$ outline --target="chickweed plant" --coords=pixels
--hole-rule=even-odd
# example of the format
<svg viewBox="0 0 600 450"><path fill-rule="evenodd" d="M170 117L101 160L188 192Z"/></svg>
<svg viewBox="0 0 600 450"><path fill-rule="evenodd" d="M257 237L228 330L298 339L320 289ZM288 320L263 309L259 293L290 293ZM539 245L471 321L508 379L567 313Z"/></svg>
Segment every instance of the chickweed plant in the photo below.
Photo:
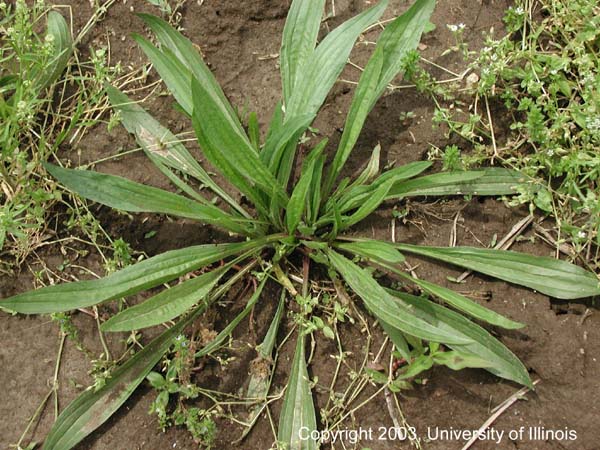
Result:
<svg viewBox="0 0 600 450"><path fill-rule="evenodd" d="M317 449L320 443L300 438L318 428L306 359L306 335L321 328L326 333L322 320L311 320L320 299L311 297L309 286L325 273L349 300L363 305L378 321L407 362L416 361L415 374L437 363L456 369L467 367L484 368L497 376L531 387L528 371L515 355L471 318L511 330L523 326L451 290L412 276L403 269L404 254L418 255L471 270L567 300L600 294L598 278L592 273L570 263L508 251L462 247L446 248L405 244L348 236L347 232L386 202L424 195L501 195L514 193L521 182L519 174L501 168L422 175L432 163L420 161L379 173L379 147L375 149L365 169L355 177L344 177L343 170L368 115L391 81L400 73L404 54L416 47L436 2L432 0L417 0L406 13L387 24L357 85L340 141L331 160L326 164L327 139L315 145L303 161L298 161L298 143L314 119L345 64L358 36L382 16L388 1L382 1L337 27L316 45L325 0L293 0L284 30L280 56L283 96L270 121L265 140L261 142L257 118L252 114L246 130L193 44L159 17L140 15L156 37L158 47L141 36L134 36L174 96L180 110L191 119L203 155L231 186L220 186L167 129L113 86L106 90L123 123L156 165L181 193L173 193L99 172L46 165L48 172L71 190L88 199L128 212L152 212L197 220L229 232L232 242L200 245L166 252L126 267L102 279L50 286L3 300L0 305L8 311L25 314L57 313L91 306L136 294L193 272L191 276L136 305L124 309L102 324L103 332L127 332L179 320L115 370L101 387L85 391L62 412L46 439L44 450L68 450L100 426L124 403L173 345L181 345L183 330L242 279L254 279L255 288L244 310L194 354L198 357L209 354L230 337L236 326L255 308L269 302L279 305L260 352L269 359L284 308L295 311L298 318L295 352L276 433L280 449ZM395 278L398 289L387 289L384 277L374 278L374 269ZM168 392L170 380L152 373L150 382ZM266 283L280 282L282 295L270 299ZM404 287L418 287L421 297L406 293ZM294 165L300 164L299 176L294 177ZM244 199L230 193L233 186ZM298 291L292 280L300 280Z"/></svg>
<svg viewBox="0 0 600 450"><path fill-rule="evenodd" d="M475 150L464 161L499 161L504 165L518 170L533 182L519 186L519 195L511 200L512 205L528 204L555 218L557 247L567 242L573 250L569 257L578 257L592 266L598 263L600 238L600 157L598 151L600 140L600 63L598 56L598 42L600 38L600 7L595 0L519 0L505 12L504 21L507 33L500 38L487 36L482 51L467 51L459 30L453 30L458 44L453 50L460 51L479 80L467 86L471 94L466 100L452 95L451 103L468 105L468 114L465 108L448 108L448 102L441 101L436 116L437 121L446 124L453 133L466 139ZM439 99L441 86L424 83L422 87ZM499 125L504 121L497 118L499 114L508 118L507 126Z"/></svg>
<svg viewBox="0 0 600 450"><path fill-rule="evenodd" d="M39 181L44 172L40 163L49 157L51 149L46 140L44 119L40 120L51 107L51 99L47 94L64 71L72 52L72 41L68 25L59 13L47 10L42 2L35 2L31 8L19 0L12 7L0 1L0 31L3 35L0 47L0 250L4 249L8 238L15 241L16 247L26 246L32 230L42 228L45 206L59 197L57 191L47 184ZM43 36L34 31L46 17L47 29Z"/></svg>
<svg viewBox="0 0 600 450"><path fill-rule="evenodd" d="M103 237L110 239L82 200L62 191L54 180L48 176L41 164L53 157L62 145L77 149L79 143L89 129L98 122L102 111L108 107L104 87L107 82L115 82L120 70L119 66L110 67L106 47L89 48L89 58L83 59L76 46L102 17L115 0L110 0L94 9L88 22L77 35L72 36L67 22L59 12L51 9L44 0L27 3L22 0L8 3L0 1L0 258L0 272L10 272L20 265L38 246L49 243L49 239L56 236L49 226L56 209L52 206L60 202L67 209L69 217L65 223L69 239L84 235L97 250Z"/></svg>

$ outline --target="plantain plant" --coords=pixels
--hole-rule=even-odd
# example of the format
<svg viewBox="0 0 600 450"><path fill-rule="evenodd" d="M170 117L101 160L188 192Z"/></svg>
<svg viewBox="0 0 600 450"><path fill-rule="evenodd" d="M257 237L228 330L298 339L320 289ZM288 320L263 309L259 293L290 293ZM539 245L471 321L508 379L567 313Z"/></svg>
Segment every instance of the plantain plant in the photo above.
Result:
<svg viewBox="0 0 600 450"><path fill-rule="evenodd" d="M126 297L177 279L187 273L202 270L202 275L190 278L116 314L101 325L104 332L131 331L180 319L113 372L103 387L85 391L62 412L45 441L44 450L69 450L108 419L124 403L190 323L225 294L237 280L262 274L246 308L196 356L202 356L217 348L256 304L276 301L279 306L261 349L267 359L272 350L284 304L290 309L306 301L308 275L324 272L338 285L352 293L349 297L362 304L378 321L405 359L420 362L414 373L433 364L443 364L452 368L479 367L505 379L532 387L527 370L516 356L472 319L512 330L523 326L451 290L411 276L401 268L406 254L418 255L485 274L565 300L600 294L597 276L567 262L508 251L462 247L446 248L395 243L347 236L348 231L386 202L414 196L471 195L509 195L523 182L517 172L495 169L424 175L431 163L415 162L379 173L379 148L375 148L365 169L355 177L344 177L343 170L368 115L390 82L400 73L404 55L415 48L434 8L435 0L417 0L407 12L390 22L381 34L355 90L341 139L329 162L326 157L327 139L316 144L301 162L298 154L300 143L346 63L357 37L380 18L388 3L384 0L344 23L316 44L325 0L293 0L286 22L280 56L283 98L275 109L262 144L256 115L251 113L246 130L194 45L164 21L150 15L140 15L157 40L158 46L138 35L134 37L177 101L177 108L190 117L204 157L228 184L220 186L178 140L138 105L112 86L106 90L126 129L133 134L149 158L178 189L176 194L107 174L47 165L48 172L71 190L88 199L128 212L150 212L197 220L229 232L233 242L201 245L165 252L97 280L56 285L17 295L0 303L9 312L40 314L68 311ZM315 449L320 445L315 440L301 440L300 430L317 429L305 354L305 329L299 326L296 349L279 422L278 441L283 449ZM373 275L373 268L386 273L405 285L420 288L421 297L386 288ZM303 260L303 290L297 294L287 274L294 270L293 255ZM290 292L287 299L266 298L265 283L275 278ZM437 351L442 343L449 351Z"/></svg>

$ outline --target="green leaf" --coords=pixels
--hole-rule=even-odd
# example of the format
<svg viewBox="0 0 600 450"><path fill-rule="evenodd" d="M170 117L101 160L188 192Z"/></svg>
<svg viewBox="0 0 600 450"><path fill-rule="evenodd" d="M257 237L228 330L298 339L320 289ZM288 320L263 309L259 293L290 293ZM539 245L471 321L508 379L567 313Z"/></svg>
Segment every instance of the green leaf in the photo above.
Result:
<svg viewBox="0 0 600 450"><path fill-rule="evenodd" d="M154 326L171 320L181 315L207 296L226 271L226 267L205 273L199 276L183 282L171 288L167 289L137 305L125 309L102 324L101 330L109 332L128 331Z"/></svg>
<svg viewBox="0 0 600 450"><path fill-rule="evenodd" d="M370 273L358 266L348 259L332 250L327 250L327 255L337 272L339 272L350 287L365 303L368 308L378 319L382 319L388 324L404 332L423 339L443 343L464 343L469 342L464 337L458 336L450 331L440 328L441 324L434 320L427 321L415 314L414 307L399 302L374 280Z"/></svg>
<svg viewBox="0 0 600 450"><path fill-rule="evenodd" d="M44 450L69 450L76 445L110 418L131 395L171 346L173 341L198 314L193 314L166 331L147 345L111 374L104 386L97 390L89 389L77 397L58 417L45 441Z"/></svg>
<svg viewBox="0 0 600 450"><path fill-rule="evenodd" d="M385 268L415 284L430 294L435 296L463 312L488 323L508 329L517 329L526 326L521 323L513 321L485 307L454 291L430 282L413 277L393 266L393 261L387 261L381 264L382 258L377 258L377 254L373 255L364 254L364 256L372 261L381 265ZM395 249L397 248L395 244L385 243L386 245Z"/></svg>
<svg viewBox="0 0 600 450"><path fill-rule="evenodd" d="M321 185L325 160L325 156L321 155L316 161L315 166L313 169L313 175L309 191L310 199L307 210L307 218L308 224L312 225L317 218L320 210L321 200ZM325 138L320 145L323 144L323 148L325 148L327 144L327 140Z"/></svg>
<svg viewBox="0 0 600 450"><path fill-rule="evenodd" d="M327 35L317 47L302 69L302 76L297 80L290 98L286 105L286 120L299 115L315 115L323 103L325 99L347 62L348 57L358 36L369 26L379 19L386 7L388 2L385 0L345 22Z"/></svg>
<svg viewBox="0 0 600 450"><path fill-rule="evenodd" d="M286 290L282 289L279 303L268 330L261 344L257 348L258 355L267 360L271 359L273 350L275 346L277 335L285 307Z"/></svg>
<svg viewBox="0 0 600 450"><path fill-rule="evenodd" d="M158 41L162 45L163 49L168 49L171 53L193 76L201 85L205 87L208 93L213 96L213 100L217 104L224 115L228 118L228 123L243 134L243 130L235 112L212 73L190 41L168 23L162 19L148 14L139 14L148 27L154 32ZM186 87L190 100L189 81ZM191 116L192 108L186 112Z"/></svg>
<svg viewBox="0 0 600 450"><path fill-rule="evenodd" d="M436 259L516 284L528 287L550 296L562 299L572 299L590 297L600 294L600 282L595 274L573 264L552 258L533 256L512 251L489 249L479 249L467 247L455 247L451 248L418 246L406 244L396 244L397 248L404 251Z"/></svg>
<svg viewBox="0 0 600 450"><path fill-rule="evenodd" d="M193 123L199 142L205 155L220 170L224 167L231 168L253 186L260 188L264 192L270 195L274 189L277 198L287 204L287 196L274 176L258 157L245 134L238 132L228 121L207 90L194 79L192 85L193 98L194 102ZM258 193L254 187L248 192L241 191L247 195L256 198ZM228 180L235 184L235 180ZM223 172L229 172L229 168ZM227 177L229 173L224 173Z"/></svg>
<svg viewBox="0 0 600 450"><path fill-rule="evenodd" d="M509 195L517 193L517 187L526 183L525 179L519 172L500 168L491 168L483 170L446 173L440 173L422 177L396 184L391 189L388 196L389 199L413 196L424 196L429 195L433 196L456 195L487 195L491 196L502 195Z"/></svg>
<svg viewBox="0 0 600 450"><path fill-rule="evenodd" d="M280 66L283 89L284 103L288 103L298 79L302 79L305 66L315 47L322 17L325 0L294 0L289 10L284 28L280 56Z"/></svg>
<svg viewBox="0 0 600 450"><path fill-rule="evenodd" d="M47 18L48 22L47 27L47 35L52 37L53 50L48 63L40 75L42 77L36 82L40 90L47 87L58 79L65 69L72 54L73 48L73 43L68 24L65 20L62 15L55 11L49 11Z"/></svg>
<svg viewBox="0 0 600 450"><path fill-rule="evenodd" d="M45 163L43 167L67 188L83 197L117 209L132 212L149 212L172 215L196 220L224 228L232 232L242 234L249 234L248 228L243 225L244 219L237 219L213 205L199 203L182 196L153 187L141 184L116 176L92 171L72 169L67 169Z"/></svg>
<svg viewBox="0 0 600 450"><path fill-rule="evenodd" d="M506 329L515 329L524 328L524 324L510 320L504 316L493 311L450 289L431 283L427 281L414 278L407 275L406 278L430 294L435 296L463 312L475 318Z"/></svg>
<svg viewBox="0 0 600 450"><path fill-rule="evenodd" d="M260 155L260 158L273 174L277 175L283 186L288 185L284 183L287 178L285 175L279 176L280 166L288 168L290 156L288 150L292 150L292 160L294 151L297 140L310 124L314 118L314 115L303 115L295 117L278 127L277 131L270 135L267 139L263 150Z"/></svg>
<svg viewBox="0 0 600 450"><path fill-rule="evenodd" d="M334 183L358 139L366 118L374 105L373 99L377 89L384 61L384 55L382 47L377 47L361 76L349 111L346 120L343 133L340 142L327 178L327 183L325 188L325 192L330 192Z"/></svg>
<svg viewBox="0 0 600 450"><path fill-rule="evenodd" d="M283 445L286 450L315 450L319 448L318 442L310 438L306 439L300 439L317 430L316 418L306 363L304 335L300 334L298 338L290 375L280 417L278 432L278 442Z"/></svg>
<svg viewBox="0 0 600 450"><path fill-rule="evenodd" d="M25 314L39 314L61 312L89 306L134 294L172 280L184 274L201 268L227 257L262 247L276 240L272 237L239 243L201 245L166 252L130 266L101 279L54 285L17 295L0 302L0 307L12 311Z"/></svg>
<svg viewBox="0 0 600 450"><path fill-rule="evenodd" d="M134 134L139 145L143 148L147 155L152 156L165 165L195 178L208 187L244 216L250 218L249 214L219 186L211 178L208 174L198 163L181 142L168 129L164 127L140 106L113 86L106 86L106 90L113 108L118 111L122 124L130 133Z"/></svg>
<svg viewBox="0 0 600 450"><path fill-rule="evenodd" d="M260 130L257 113L251 112L248 119L248 133L251 143L258 153L260 149Z"/></svg>
<svg viewBox="0 0 600 450"><path fill-rule="evenodd" d="M366 239L364 240L337 244L338 248L354 254L362 258L366 258L370 260L379 261L391 264L398 264L404 262L405 258L397 249L394 245L383 241Z"/></svg>
<svg viewBox="0 0 600 450"><path fill-rule="evenodd" d="M453 370L461 370L465 368L482 368L486 369L490 367L490 363L482 358L462 353L458 351L449 351L445 352L439 352L433 355L433 362L436 364L444 365Z"/></svg>
<svg viewBox="0 0 600 450"><path fill-rule="evenodd" d="M337 200L342 211L345 212L358 207L364 203L367 198L369 198L376 189L387 182L392 181L394 186L400 182L413 177L424 171L431 166L431 162L422 161L418 161L394 168L382 174L371 184L367 186L352 186L343 189L339 189L334 193L332 201L337 201L335 200L339 194L339 200Z"/></svg>
<svg viewBox="0 0 600 450"><path fill-rule="evenodd" d="M397 18L385 28L377 42L377 47L381 47L384 51L385 56L384 63L377 91L376 97L373 102L384 92L387 86L399 73L403 65L403 61L408 52L417 48L417 46L421 39L422 33L429 23L429 19L435 7L435 0L416 0L409 10Z"/></svg>
<svg viewBox="0 0 600 450"><path fill-rule="evenodd" d="M367 64L359 81L346 121L343 134L330 171L327 180L326 192L329 192L356 143L367 116L385 90L387 86L398 74L401 70L404 58L408 52L415 49L428 22L435 5L435 0L417 0L411 8L388 25L379 37L375 51Z"/></svg>
<svg viewBox="0 0 600 450"><path fill-rule="evenodd" d="M346 229L359 222L370 215L372 213L384 202L389 191L394 181L388 181L377 188L352 215L344 219L342 229Z"/></svg>
<svg viewBox="0 0 600 450"><path fill-rule="evenodd" d="M411 356L407 341L403 333L383 320L379 318L379 322L384 331L393 343L397 350L402 356L406 361L410 361Z"/></svg>
<svg viewBox="0 0 600 450"><path fill-rule="evenodd" d="M379 167L381 148L380 144L377 144L374 149L372 153L368 163L364 169L354 181L350 187L351 188L355 186L365 185L375 178L379 173Z"/></svg>
<svg viewBox="0 0 600 450"><path fill-rule="evenodd" d="M190 70L167 48L161 50L157 48L149 41L143 37L134 33L133 38L144 52L177 102L188 116L192 114L193 108L192 96L189 88L192 77Z"/></svg>
<svg viewBox="0 0 600 450"><path fill-rule="evenodd" d="M302 218L304 213L310 202L309 197L311 185L315 171L314 170L317 163L326 145L317 145L311 152L306 159L303 165L300 178L293 190L291 197L286 210L286 222L289 235L294 233Z"/></svg>
<svg viewBox="0 0 600 450"><path fill-rule="evenodd" d="M460 352L465 355L482 359L488 363L486 369L497 376L511 380L530 387L532 386L527 370L515 355L499 341L490 335L486 330L459 314L444 307L421 297L416 297L408 294L390 290L385 290L414 309L414 313L424 320L435 322L439 328L458 337L462 338L463 343L443 343L451 348ZM481 367L480 363L475 367Z"/></svg>

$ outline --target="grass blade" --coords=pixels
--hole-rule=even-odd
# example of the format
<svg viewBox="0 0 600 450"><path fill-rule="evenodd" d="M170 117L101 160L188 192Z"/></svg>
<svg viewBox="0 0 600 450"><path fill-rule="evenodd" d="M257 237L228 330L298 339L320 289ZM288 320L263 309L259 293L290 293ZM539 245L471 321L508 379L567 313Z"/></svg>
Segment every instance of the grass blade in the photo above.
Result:
<svg viewBox="0 0 600 450"><path fill-rule="evenodd" d="M309 381L308 371L306 366L305 343L305 336L301 333L298 338L290 375L280 417L278 432L278 442L288 450L315 450L319 448L318 442L312 439L301 439L301 437L317 430L316 417Z"/></svg>
<svg viewBox="0 0 600 450"><path fill-rule="evenodd" d="M61 312L89 306L134 294L172 280L188 272L199 269L227 257L262 247L277 239L273 237L240 243L200 245L166 252L125 268L101 279L54 285L17 295L0 302L0 307L9 311L27 314L39 314Z"/></svg>
<svg viewBox="0 0 600 450"><path fill-rule="evenodd" d="M533 256L511 251L491 249L481 249L466 247L455 247L451 248L418 246L406 244L396 244L397 249L439 260L516 284L528 287L550 296L562 299L574 299L594 296L600 294L600 282L595 274L573 264L552 258Z"/></svg>

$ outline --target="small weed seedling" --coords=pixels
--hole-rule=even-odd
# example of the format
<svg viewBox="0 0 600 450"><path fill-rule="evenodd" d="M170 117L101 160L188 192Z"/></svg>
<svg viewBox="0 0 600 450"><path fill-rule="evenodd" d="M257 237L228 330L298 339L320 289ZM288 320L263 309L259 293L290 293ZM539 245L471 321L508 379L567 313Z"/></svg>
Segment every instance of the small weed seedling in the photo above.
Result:
<svg viewBox="0 0 600 450"><path fill-rule="evenodd" d="M477 366L505 379L532 387L527 370L514 354L469 317L511 330L523 326L451 290L412 276L401 268L406 254L415 254L471 270L567 300L600 294L597 276L568 262L507 251L461 247L443 248L347 237L347 231L374 212L384 201L423 195L501 195L514 193L521 182L519 174L507 170L493 169L422 175L431 163L416 162L379 173L379 148L375 149L366 169L353 179L341 175L371 108L401 70L405 52L415 48L434 8L434 0L417 0L407 12L386 26L358 83L341 138L331 162L325 165L326 139L314 146L303 161L298 179L293 177L299 144L341 72L358 36L382 16L388 1L382 1L339 26L316 45L325 0L293 0L284 30L280 58L283 97L272 116L265 141L261 142L257 117L251 113L247 131L192 43L160 18L141 15L156 37L159 47L140 36L134 36L176 99L179 109L191 118L203 155L246 200L242 201L216 182L171 133L117 89L108 87L109 96L124 125L134 135L149 157L182 193L176 194L103 173L46 165L48 172L70 189L88 199L128 212L152 212L193 219L222 229L237 237L234 242L200 245L167 252L126 267L102 279L50 286L3 300L0 305L8 311L27 314L57 313L87 307L135 294L194 272L194 276L118 313L102 324L103 332L133 331L181 318L114 371L101 388L85 391L62 412L46 439L44 450L69 450L108 419L147 376L166 398L178 371L169 366L165 375L150 372L173 345L182 347L184 329L240 280L249 278L256 286L243 311L194 354L199 357L214 351L228 339L237 325L256 307L275 300L280 305L260 350L265 361L269 359L285 306L300 312L297 343L278 426L278 447L289 449L317 449L319 442L299 438L318 428L307 367L304 338L311 329L331 333L322 319L311 317L325 296L311 296L313 264L320 267L347 302L362 302L394 343L399 355L410 362L397 384L437 363L454 369ZM417 286L424 294L416 296L382 286L373 275L373 268L393 276L407 287ZM174 420L204 429L199 439L210 439L210 422L201 423L199 412ZM275 278L286 290L280 299L267 298L265 284ZM211 194L206 196L182 178L198 181ZM163 399L155 405L168 420ZM302 287L298 293L292 280L299 280ZM299 276L294 264L302 261ZM178 381L176 390L188 388ZM255 390L263 393L267 382Z"/></svg>

